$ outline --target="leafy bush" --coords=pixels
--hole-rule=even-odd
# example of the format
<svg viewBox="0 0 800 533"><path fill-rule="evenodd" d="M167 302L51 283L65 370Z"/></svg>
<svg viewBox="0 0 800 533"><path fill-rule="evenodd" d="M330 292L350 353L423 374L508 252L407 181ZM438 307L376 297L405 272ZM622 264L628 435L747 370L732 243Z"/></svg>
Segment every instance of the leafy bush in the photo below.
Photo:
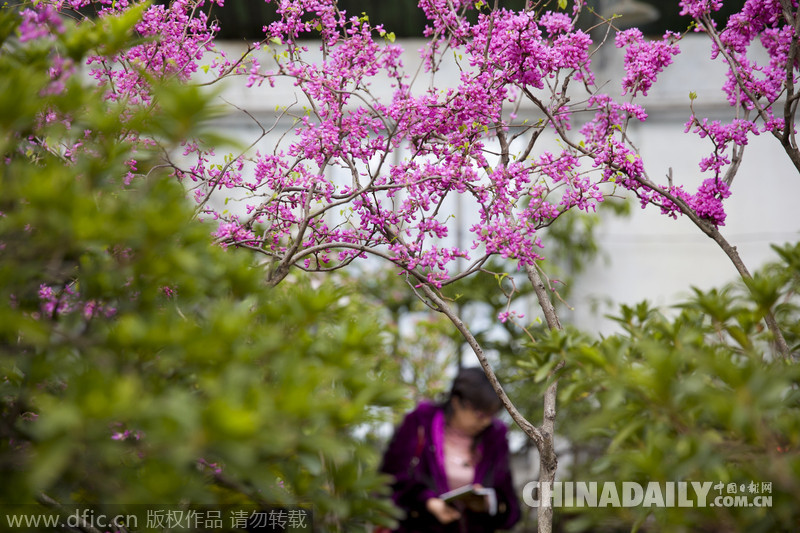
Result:
<svg viewBox="0 0 800 533"><path fill-rule="evenodd" d="M714 482L709 497L727 494L728 484L736 484L736 495L772 495L771 506L648 507L563 509L562 521L568 530L583 530L611 524L626 532L632 527L655 531L793 531L800 518L795 500L800 486L800 460L796 454L800 440L799 394L800 368L794 361L772 358L769 346L771 339L761 320L766 309L773 308L790 345L796 352L800 336L797 291L800 280L800 244L775 247L781 260L757 273L747 289L740 283L708 291L697 291L670 316L644 302L634 306L623 306L615 318L624 332L595 340L573 330L549 332L546 337L530 347L532 355L518 359L519 378L534 377L543 387L547 382L547 370L563 359L567 361L560 380L559 396L562 403L560 431L573 443L576 462L563 480L659 483L686 481ZM758 492L749 492L753 482Z"/></svg>
<svg viewBox="0 0 800 533"><path fill-rule="evenodd" d="M316 525L326 530L357 529L388 510L386 501L374 497L383 485L374 468L375 452L354 435L354 429L376 418L369 406L396 404L399 395L379 365L378 324L362 311L358 299L329 284L312 287L306 279L268 290L251 255L211 246L208 226L193 220L182 188L155 164L156 157L131 139L131 130L161 138L166 146L189 131L198 131L210 113L206 98L195 88L167 84L156 87L155 113L139 113L135 107L106 99L80 75L79 66L88 52L110 54L127 44L138 13L107 19L103 25L72 27L31 40L19 38L20 13L4 7L0 12L0 204L0 479L0 502L123 505L158 502L212 504L248 502L255 505L312 504ZM133 152L143 179L124 184Z"/></svg>

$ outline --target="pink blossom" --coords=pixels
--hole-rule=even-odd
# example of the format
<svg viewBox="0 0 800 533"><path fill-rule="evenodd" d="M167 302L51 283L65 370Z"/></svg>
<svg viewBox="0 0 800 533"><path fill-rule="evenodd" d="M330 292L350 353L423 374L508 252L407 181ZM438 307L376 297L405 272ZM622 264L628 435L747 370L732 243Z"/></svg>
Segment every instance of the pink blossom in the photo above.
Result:
<svg viewBox="0 0 800 533"><path fill-rule="evenodd" d="M120 441L124 441L132 439L137 441L141 440L145 436L142 432L137 430L133 431L126 429L125 430L112 433L111 438L113 440Z"/></svg>
<svg viewBox="0 0 800 533"><path fill-rule="evenodd" d="M510 320L514 321L515 318L524 318L525 314L518 313L515 311L505 311L498 314L498 319L501 323L505 323Z"/></svg>
<svg viewBox="0 0 800 533"><path fill-rule="evenodd" d="M173 299L177 297L177 289L169 286L163 286L161 289L162 293L169 299Z"/></svg>
<svg viewBox="0 0 800 533"><path fill-rule="evenodd" d="M216 462L210 462L205 459L201 458L197 462L198 466L202 469L206 469L216 474L221 474L223 470L223 466Z"/></svg>
<svg viewBox="0 0 800 533"><path fill-rule="evenodd" d="M684 16L687 15L697 19L710 14L714 11L718 11L722 6L722 0L680 0L679 4L681 8L680 15Z"/></svg>
<svg viewBox="0 0 800 533"><path fill-rule="evenodd" d="M630 93L635 96L640 92L646 96L648 91L656 80L658 74L672 62L672 57L681 51L676 43L680 36L672 32L667 32L660 41L646 41L638 28L632 28L617 34L615 41L618 48L626 47L624 62L626 74L622 81L623 94Z"/></svg>
<svg viewBox="0 0 800 533"><path fill-rule="evenodd" d="M213 46L217 26L199 8L205 0L179 0L147 9L135 32L149 40L112 57L91 58L89 66L109 99L124 99L135 107L156 104L143 75L189 82L203 60L213 81L239 75L248 89L282 80L295 87L307 105L284 110L295 122L276 145L220 159L201 139L186 139L174 173L197 203L198 217L213 222L212 235L221 246L255 247L266 255L309 270L325 270L374 254L392 261L402 271L439 288L450 281L457 266L498 256L524 267L540 261L544 253L538 232L570 209L594 210L607 191L619 186L634 193L642 206L654 206L674 218L685 208L716 225L725 224L723 202L730 193L723 179L735 150L763 131L779 133L788 126L771 107L784 92L791 47L795 34L783 21L778 0L748 0L740 14L733 16L712 53L732 58L725 92L731 105L756 112L762 122L738 120L723 122L692 116L685 129L711 145L710 153L698 163L708 177L694 195L679 184L649 185L644 162L627 135L630 124L647 121L647 112L637 99L649 92L679 51L679 35L668 33L659 39L647 39L636 28L617 33L615 45L625 49L622 94L609 94L595 83L591 59L592 37L574 25L583 3L575 1L571 15L564 11L479 9L473 0L421 0L418 5L427 18L428 43L420 52L424 70L417 81L401 64L402 49L391 42L385 29L357 13L345 13L331 0L271 0L279 19L265 28L265 40L255 46L263 55L273 43L280 47L271 60L247 58L235 65ZM83 301L52 287L41 292L42 310L51 316L72 305L94 317L103 304ZM707 25L707 16L722 5L716 0L682 0L681 11ZM234 214L215 207L216 196L242 199L242 212ZM445 55L457 62L454 78L441 85L439 67ZM758 38L770 60L759 65L747 54ZM100 18L127 10L130 3L102 3ZM542 132L557 139L557 148L543 149L534 142ZM71 65L55 65L51 75L56 89ZM524 99L543 121L532 124L524 108L515 106ZM455 201L469 209L469 222L451 212ZM456 228L469 227L463 242L452 245ZM131 159L122 180L130 182L138 168ZM63 9L85 5L82 0L54 4ZM42 124L66 120L54 114L40 117ZM320 61L308 61L310 47L319 47ZM391 86L390 97L381 97L374 86ZM76 144L65 148L70 156L85 148ZM157 143L132 134L132 143ZM167 285L162 290L167 297L175 297Z"/></svg>
<svg viewBox="0 0 800 533"><path fill-rule="evenodd" d="M690 205L699 216L710 221L717 226L725 226L726 215L722 203L723 200L729 197L731 193L726 183L718 179L711 178L704 180L698 191L690 200Z"/></svg>
<svg viewBox="0 0 800 533"><path fill-rule="evenodd" d="M64 29L63 23L59 17L58 10L53 6L44 2L33 3L33 8L24 9L21 13L22 20L19 27L20 37L20 42L25 42L46 37L53 39L55 34L62 33Z"/></svg>
<svg viewBox="0 0 800 533"><path fill-rule="evenodd" d="M220 224L212 235L219 242L221 246L226 247L232 244L241 244L254 243L256 240L255 234L251 231L234 222Z"/></svg>

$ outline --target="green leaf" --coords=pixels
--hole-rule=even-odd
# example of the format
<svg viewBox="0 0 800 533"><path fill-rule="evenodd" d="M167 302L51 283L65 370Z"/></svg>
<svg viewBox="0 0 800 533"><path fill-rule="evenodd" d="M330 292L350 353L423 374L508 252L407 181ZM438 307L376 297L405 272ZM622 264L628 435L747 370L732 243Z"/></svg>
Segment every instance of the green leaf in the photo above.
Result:
<svg viewBox="0 0 800 533"><path fill-rule="evenodd" d="M539 368L536 372L534 376L534 381L539 383L545 380L550 374L557 362L555 359L551 359Z"/></svg>
<svg viewBox="0 0 800 533"><path fill-rule="evenodd" d="M624 444L627 439L645 425L645 419L636 419L625 425L623 429L616 433L608 448L609 452L617 451L618 448Z"/></svg>

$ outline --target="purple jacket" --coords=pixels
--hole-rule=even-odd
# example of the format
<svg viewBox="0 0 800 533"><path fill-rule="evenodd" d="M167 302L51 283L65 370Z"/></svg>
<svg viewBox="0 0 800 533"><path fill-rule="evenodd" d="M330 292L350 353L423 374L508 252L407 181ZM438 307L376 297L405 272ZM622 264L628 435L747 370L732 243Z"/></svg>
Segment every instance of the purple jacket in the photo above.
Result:
<svg viewBox="0 0 800 533"><path fill-rule="evenodd" d="M408 414L397 429L384 454L381 471L394 476L393 490L395 503L407 513L396 531L404 533L486 533L501 529L510 529L520 518L519 503L514 490L509 465L509 454L506 425L497 419L477 438L476 449L477 459L474 482L496 490L498 502L498 513L494 516L483 513L462 512L461 521L444 526L426 510L425 501L448 490L443 460L444 412L442 406L431 403L422 403L413 411Z"/></svg>

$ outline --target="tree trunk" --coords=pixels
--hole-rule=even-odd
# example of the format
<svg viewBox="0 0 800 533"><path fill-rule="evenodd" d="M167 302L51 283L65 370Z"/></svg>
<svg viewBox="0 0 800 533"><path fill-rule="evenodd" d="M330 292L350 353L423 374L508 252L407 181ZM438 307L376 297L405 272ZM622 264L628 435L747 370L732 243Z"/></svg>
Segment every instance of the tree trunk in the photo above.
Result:
<svg viewBox="0 0 800 533"><path fill-rule="evenodd" d="M485 373L505 408L515 422L535 444L539 453L540 460L539 487L552 487L557 470L558 462L554 444L557 392L558 382L555 378L545 391L542 426L538 428L528 421L516 408L503 389L477 340L450 305L430 286L422 285L423 292L435 305L438 310L447 316L459 331L472 349ZM534 288L548 325L552 329L561 329L561 325L544 283L535 267L527 267L527 275ZM537 533L552 533L553 508L549 501L545 505L543 497L537 510ZM553 373L558 372L564 365L563 360L554 368Z"/></svg>
<svg viewBox="0 0 800 533"><path fill-rule="evenodd" d="M552 487L555 480L558 462L554 444L558 380L554 379L545 391L543 417L541 432L542 436L542 446L537 445L540 457L540 469L539 478L540 486ZM526 274L533 287L545 317L548 327L552 329L563 329L544 283L536 267L527 265ZM547 505L542 498L537 509L537 519L539 533L550 533L552 529L553 508L549 501L549 490ZM563 360L554 368L553 373L557 372L565 365Z"/></svg>

